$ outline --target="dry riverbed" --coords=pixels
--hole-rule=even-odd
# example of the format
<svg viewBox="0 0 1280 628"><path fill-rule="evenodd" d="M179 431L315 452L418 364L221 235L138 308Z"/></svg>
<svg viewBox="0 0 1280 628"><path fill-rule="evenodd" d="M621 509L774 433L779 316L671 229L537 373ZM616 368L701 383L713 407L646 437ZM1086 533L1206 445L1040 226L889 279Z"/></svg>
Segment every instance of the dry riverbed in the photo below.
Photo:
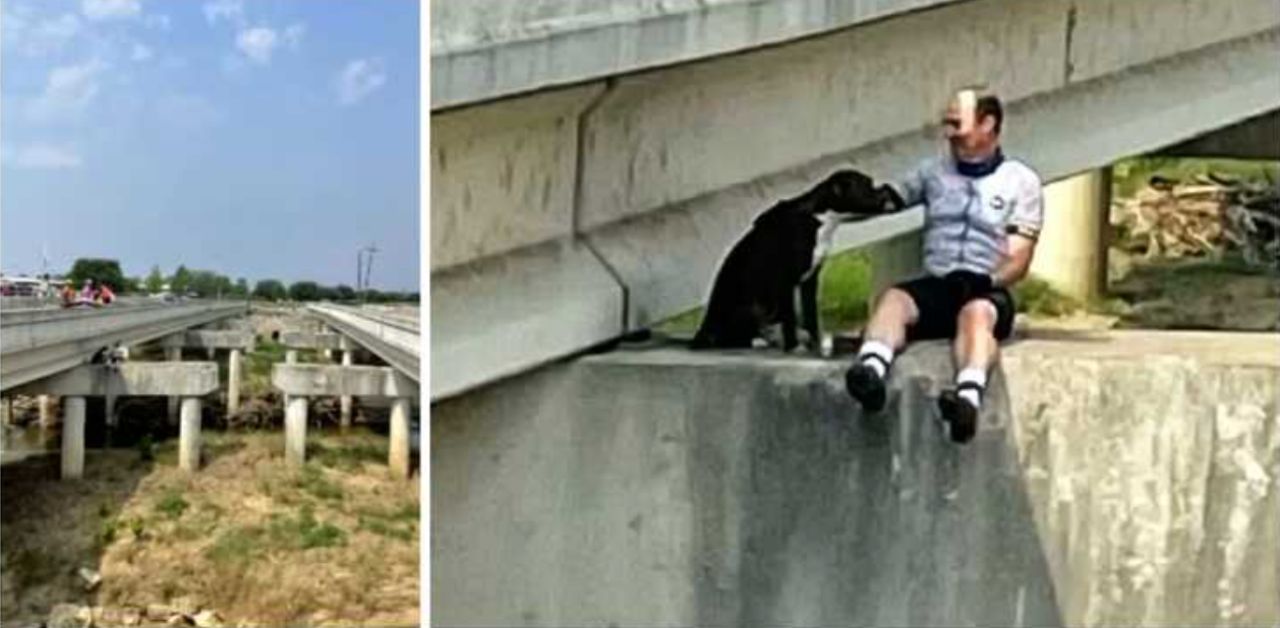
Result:
<svg viewBox="0 0 1280 628"><path fill-rule="evenodd" d="M174 441L166 441L149 453L141 449L91 450L87 455L84 481L59 481L57 455L35 457L3 469L3 576L0 585L0 623L6 626L40 622L57 603L104 607L134 613L159 604L214 610L226 625L419 625L419 482L392 479L386 465L387 438L363 430L347 434L309 434L309 462L299 470L285 466L281 433L206 433L205 466L198 474L184 474L177 469ZM82 572L102 578L90 591Z"/></svg>

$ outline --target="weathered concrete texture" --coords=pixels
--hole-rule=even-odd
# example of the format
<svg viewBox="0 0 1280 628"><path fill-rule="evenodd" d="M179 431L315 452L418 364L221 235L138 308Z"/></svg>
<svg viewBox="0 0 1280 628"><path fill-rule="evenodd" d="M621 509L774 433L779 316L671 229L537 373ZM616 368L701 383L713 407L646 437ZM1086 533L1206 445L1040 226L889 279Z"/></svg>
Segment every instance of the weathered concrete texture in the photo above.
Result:
<svg viewBox="0 0 1280 628"><path fill-rule="evenodd" d="M561 241L434 274L431 283L432 346L431 393L433 399L454 395L489 381L488 377L511 375L616 336L623 331L625 297L622 289L585 245ZM478 306L477 295L483 295L483 306Z"/></svg>
<svg viewBox="0 0 1280 628"><path fill-rule="evenodd" d="M332 333L320 333L296 331L282 332L280 339L281 344L292 349L339 349L343 348L344 339L338 334Z"/></svg>
<svg viewBox="0 0 1280 628"><path fill-rule="evenodd" d="M83 397L69 397L62 400L63 412L61 459L60 471L62 479L77 479L83 477L85 443L86 401Z"/></svg>
<svg viewBox="0 0 1280 628"><path fill-rule="evenodd" d="M681 350L615 353L548 369L433 406L433 608L438 623L449 625L1053 625L1061 623L1007 429L1007 417L991 412L975 442L963 448L949 444L936 422L925 378L950 379L947 346L935 344L912 350L899 361L888 412L878 417L863 417L843 392L841 363L762 356L693 355ZM991 392L992 409L1008 404L998 377Z"/></svg>
<svg viewBox="0 0 1280 628"><path fill-rule="evenodd" d="M1009 348L1003 362L1008 373L1019 451L1039 529L1067 622L1078 625L1211 626L1275 625L1280 619L1280 464L1280 335L1133 332L1099 335L1084 339L1032 340Z"/></svg>
<svg viewBox="0 0 1280 628"><path fill-rule="evenodd" d="M1070 81L1081 81L1212 44L1252 35L1275 27L1280 20L1280 13L1274 0L1234 0L1227 2L1208 0L1184 0L1176 4L1163 0L1087 0L1071 2L1072 18L1068 33L1071 43L1068 77Z"/></svg>
<svg viewBox="0 0 1280 628"><path fill-rule="evenodd" d="M845 27L902 12L943 4L957 0L858 0L838 2L823 0L635 0L627 2L600 2L596 0L438 0L431 3L432 108L453 106L554 85L631 72L649 67L749 49Z"/></svg>
<svg viewBox="0 0 1280 628"><path fill-rule="evenodd" d="M577 116L604 90L599 84L535 95L523 99L431 117L431 163L433 184L431 188L431 271L568 235L573 229L573 205L577 153Z"/></svg>
<svg viewBox="0 0 1280 628"><path fill-rule="evenodd" d="M418 385L406 376L389 367L300 364L275 364L272 369L272 385L290 396L339 396L343 395L397 397L417 397Z"/></svg>
<svg viewBox="0 0 1280 628"><path fill-rule="evenodd" d="M15 390L59 396L166 396L201 396L215 391L219 388L217 364L209 362L148 363L144 361L113 366L95 364L80 366L21 387Z"/></svg>

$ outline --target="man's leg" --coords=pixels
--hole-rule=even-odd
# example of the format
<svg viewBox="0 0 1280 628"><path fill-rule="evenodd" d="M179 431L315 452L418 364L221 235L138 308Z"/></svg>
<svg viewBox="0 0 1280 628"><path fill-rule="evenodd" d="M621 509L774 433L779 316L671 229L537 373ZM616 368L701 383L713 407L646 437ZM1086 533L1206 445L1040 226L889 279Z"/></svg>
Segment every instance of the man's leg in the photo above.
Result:
<svg viewBox="0 0 1280 628"><path fill-rule="evenodd" d="M857 358L846 374L846 386L849 394L861 404L867 412L876 412L883 408L886 398L884 382L895 353L905 345L907 327L915 323L919 317L917 305L908 293L898 288L890 288L878 300L870 322L864 331L862 344Z"/></svg>
<svg viewBox="0 0 1280 628"><path fill-rule="evenodd" d="M958 442L966 442L976 433L977 419L990 368L998 357L998 344L995 333L998 315L996 305L986 298L969 301L961 310L957 318L957 334L953 344L953 353L957 371L955 388L943 392L938 399L943 419L949 423L952 439Z"/></svg>

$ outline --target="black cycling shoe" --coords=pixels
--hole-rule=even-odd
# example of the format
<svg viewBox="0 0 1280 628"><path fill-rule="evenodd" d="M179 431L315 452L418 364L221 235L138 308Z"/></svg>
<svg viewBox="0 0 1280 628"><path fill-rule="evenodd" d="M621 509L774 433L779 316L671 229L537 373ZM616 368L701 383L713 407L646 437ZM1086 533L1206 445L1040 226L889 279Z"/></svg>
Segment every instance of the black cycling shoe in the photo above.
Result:
<svg viewBox="0 0 1280 628"><path fill-rule="evenodd" d="M958 395L958 390L950 389L942 392L938 399L938 404L941 414L941 418L948 427L948 431L951 441L958 443L966 443L976 435L979 410L970 401Z"/></svg>
<svg viewBox="0 0 1280 628"><path fill-rule="evenodd" d="M858 361L848 369L845 375L846 388L851 397L858 401L866 412L879 412L886 404L886 392L883 380L871 367Z"/></svg>

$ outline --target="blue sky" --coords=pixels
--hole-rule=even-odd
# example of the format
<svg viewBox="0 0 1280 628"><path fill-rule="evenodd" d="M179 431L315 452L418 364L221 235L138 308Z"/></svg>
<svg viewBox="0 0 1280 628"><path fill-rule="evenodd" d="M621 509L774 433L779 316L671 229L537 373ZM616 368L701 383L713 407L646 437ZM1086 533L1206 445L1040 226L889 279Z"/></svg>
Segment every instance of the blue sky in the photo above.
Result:
<svg viewBox="0 0 1280 628"><path fill-rule="evenodd" d="M66 271L76 257L115 257L129 275L145 275L155 263L168 275L179 264L254 281L268 278L354 284L357 249L372 242L379 247L371 277L375 289L419 289L418 2L403 0L0 0L0 29L0 266L6 273L39 272L46 251L51 271Z"/></svg>

